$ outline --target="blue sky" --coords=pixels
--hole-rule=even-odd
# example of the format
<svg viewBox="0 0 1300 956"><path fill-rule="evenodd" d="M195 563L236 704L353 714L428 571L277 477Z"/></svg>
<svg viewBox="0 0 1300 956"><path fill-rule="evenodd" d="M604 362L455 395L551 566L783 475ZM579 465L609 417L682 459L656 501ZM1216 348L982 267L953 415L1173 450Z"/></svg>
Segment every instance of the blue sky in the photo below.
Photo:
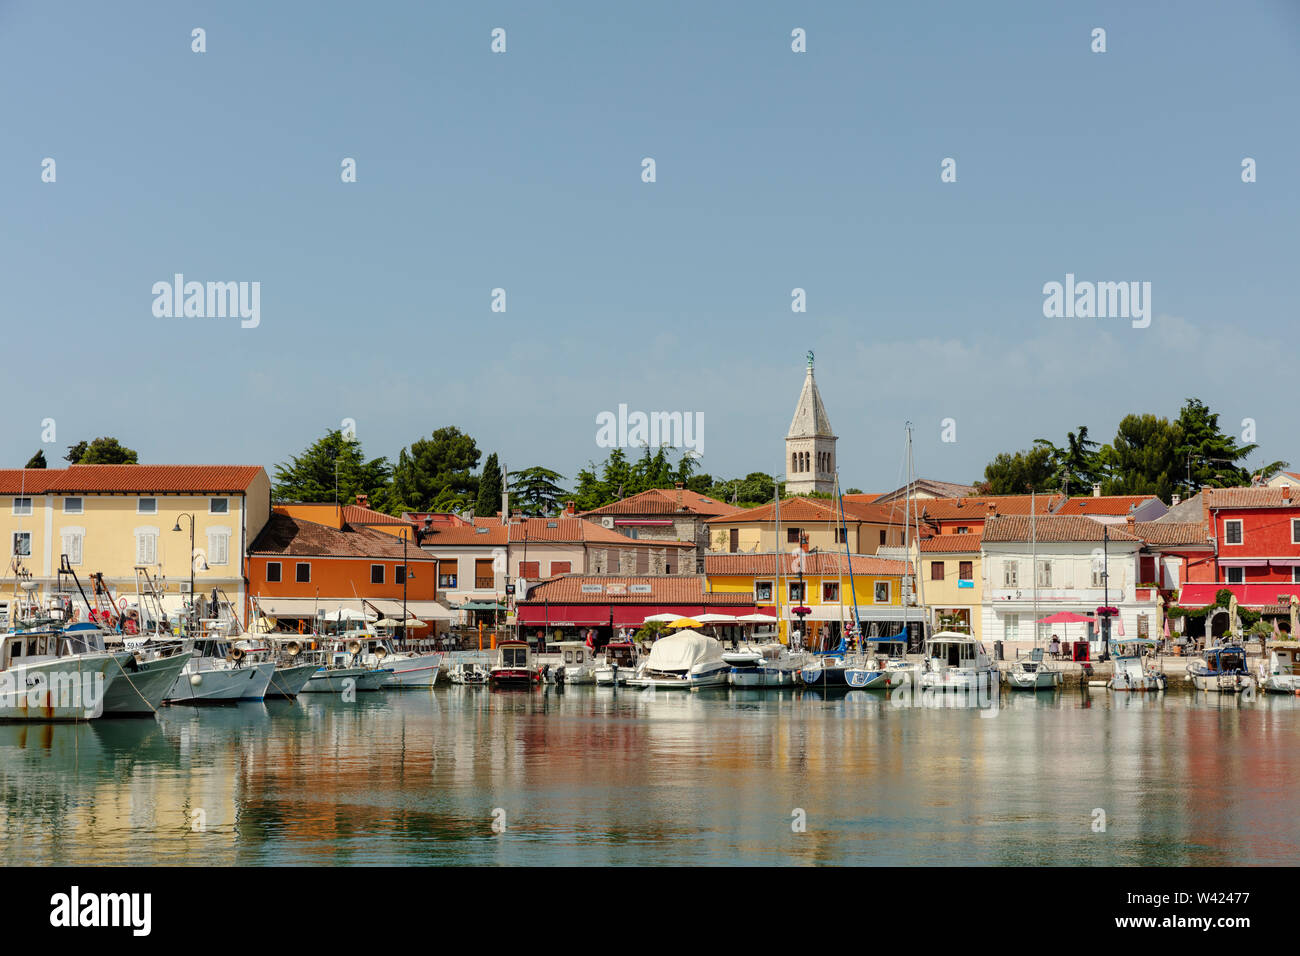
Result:
<svg viewBox="0 0 1300 956"><path fill-rule="evenodd" d="M1174 415L1187 396L1205 399L1231 431L1253 417L1263 454L1300 464L1300 418L1293 413L1300 138L1300 3L1180 3L571 3L0 3L0 194L9 413L0 419L3 461L20 466L40 445L42 419L57 421L51 464L75 440L113 433L151 462L277 463L350 417L369 455L389 455L440 426L456 424L515 468L540 463L567 475L606 452L595 444L597 414L619 407L704 413L704 469L717 477L779 469L808 349L835 429L844 484L882 491L901 479L904 420L914 421L916 470L939 479L974 481L992 455L1086 424L1103 441L1129 410ZM1044 319L1042 286L1069 273L1084 281L1151 281L1154 320L1143 330L1121 319ZM261 325L249 330L230 318L155 318L151 286L180 272L189 280L261 282ZM492 28L507 30L507 53L489 52ZM808 313L790 312L792 288L807 290ZM342 158L357 159L357 183L340 182ZM957 183L939 182L944 157L957 159ZM207 53L190 52L192 28L206 29ZM1090 52L1092 28L1106 29L1107 53ZM1257 160L1258 182L1241 182L1241 160ZM940 442L940 421L955 418L957 442ZM807 53L790 51L793 28L807 30ZM495 287L507 290L507 312L489 311ZM56 159L57 182L41 182L43 158ZM657 182L640 181L645 156L656 159Z"/></svg>

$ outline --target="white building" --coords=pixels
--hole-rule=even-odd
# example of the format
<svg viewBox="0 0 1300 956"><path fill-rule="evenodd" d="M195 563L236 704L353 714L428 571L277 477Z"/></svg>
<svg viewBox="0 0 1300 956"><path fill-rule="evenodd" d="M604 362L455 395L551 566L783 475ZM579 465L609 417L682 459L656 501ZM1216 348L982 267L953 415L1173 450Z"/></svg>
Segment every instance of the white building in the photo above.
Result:
<svg viewBox="0 0 1300 956"><path fill-rule="evenodd" d="M982 627L984 642L1005 641L1004 654L1010 658L1018 651L1034 647L1036 621L1062 611L1095 617L1098 608L1108 606L1118 609L1118 618L1112 620L1112 640L1122 636L1158 636L1156 591L1137 588L1141 539L1123 527L1104 525L1087 517L1005 516L986 520L980 549L983 580ZM1099 639L1091 624L1038 625L1037 641L1046 644L1055 633L1063 644L1085 639ZM1094 659L1101 648L1094 642L1091 655Z"/></svg>
<svg viewBox="0 0 1300 956"><path fill-rule="evenodd" d="M806 376L793 419L785 441L786 481L786 495L799 495L811 492L828 493L833 492L836 467L836 439L814 378L813 353L809 351Z"/></svg>

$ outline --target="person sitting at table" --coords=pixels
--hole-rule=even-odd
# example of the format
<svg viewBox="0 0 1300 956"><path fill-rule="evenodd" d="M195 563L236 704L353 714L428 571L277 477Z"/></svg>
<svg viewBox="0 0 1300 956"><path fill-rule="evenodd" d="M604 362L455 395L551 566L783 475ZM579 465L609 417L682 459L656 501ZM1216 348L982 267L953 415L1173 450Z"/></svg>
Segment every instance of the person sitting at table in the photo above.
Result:
<svg viewBox="0 0 1300 956"><path fill-rule="evenodd" d="M1053 634L1049 643L1049 652L1053 659L1059 659L1061 652L1061 644L1057 635Z"/></svg>

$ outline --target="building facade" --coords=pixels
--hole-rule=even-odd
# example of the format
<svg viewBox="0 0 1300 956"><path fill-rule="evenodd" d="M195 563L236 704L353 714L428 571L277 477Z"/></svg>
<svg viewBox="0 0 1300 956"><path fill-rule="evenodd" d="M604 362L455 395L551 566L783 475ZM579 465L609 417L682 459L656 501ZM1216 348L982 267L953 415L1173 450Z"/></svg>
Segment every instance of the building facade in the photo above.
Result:
<svg viewBox="0 0 1300 956"><path fill-rule="evenodd" d="M815 380L813 354L809 352L805 379L785 441L786 494L797 495L811 492L830 493L834 490L836 470L836 439Z"/></svg>

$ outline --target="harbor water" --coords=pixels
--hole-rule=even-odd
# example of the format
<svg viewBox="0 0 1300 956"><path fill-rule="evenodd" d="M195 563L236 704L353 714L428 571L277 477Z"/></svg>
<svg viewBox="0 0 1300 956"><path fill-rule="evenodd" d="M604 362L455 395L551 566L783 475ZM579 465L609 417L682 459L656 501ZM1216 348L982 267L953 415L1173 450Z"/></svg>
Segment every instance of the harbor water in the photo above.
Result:
<svg viewBox="0 0 1300 956"><path fill-rule="evenodd" d="M333 695L205 708L167 707L154 719L103 719L84 724L0 725L0 821L5 865L533 864L766 864L1251 865L1300 863L1300 822L1293 803L1300 781L1300 699L1261 695L1249 700L1179 689L1153 695L1114 695L1096 690L1002 695L975 710L869 692L711 691L673 693L586 687L503 691L441 685L434 690L362 694L352 703Z"/></svg>

